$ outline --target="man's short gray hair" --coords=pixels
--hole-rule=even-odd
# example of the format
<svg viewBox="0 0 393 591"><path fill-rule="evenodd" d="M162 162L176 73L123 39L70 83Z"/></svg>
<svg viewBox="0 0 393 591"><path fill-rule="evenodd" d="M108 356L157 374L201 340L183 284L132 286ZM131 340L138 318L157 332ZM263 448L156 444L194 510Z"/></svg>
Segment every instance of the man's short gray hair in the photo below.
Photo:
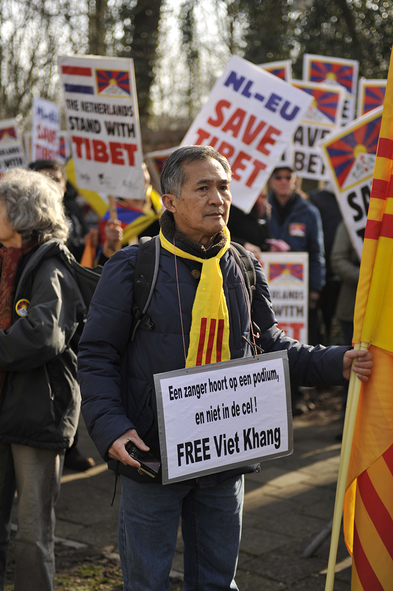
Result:
<svg viewBox="0 0 393 591"><path fill-rule="evenodd" d="M33 238L40 244L46 242L52 238L58 238L65 241L69 233L69 223L66 219L63 204L63 194L57 183L42 173L15 168L5 173L0 181L0 202L5 204L8 220L12 229L21 234L23 243Z"/></svg>
<svg viewBox="0 0 393 591"><path fill-rule="evenodd" d="M203 146L188 145L179 148L171 153L165 163L161 176L161 186L162 194L172 194L179 198L181 191L183 185L187 179L183 166L184 164L188 164L196 160L206 160L210 158L217 160L223 168L229 181L231 178L231 169L228 160L213 148L210 146Z"/></svg>

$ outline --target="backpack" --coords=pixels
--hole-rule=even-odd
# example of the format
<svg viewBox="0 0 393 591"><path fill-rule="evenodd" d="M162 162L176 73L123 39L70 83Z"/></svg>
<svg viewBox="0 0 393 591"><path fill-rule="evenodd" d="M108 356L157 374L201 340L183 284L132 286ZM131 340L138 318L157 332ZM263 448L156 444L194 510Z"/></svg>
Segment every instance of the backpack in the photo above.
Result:
<svg viewBox="0 0 393 591"><path fill-rule="evenodd" d="M155 327L151 319L146 313L152 297L157 278L159 268L160 248L160 240L158 235L154 237L142 237L139 242L139 246L134 275L133 288L133 298L132 311L133 315L130 336L131 341L134 340L138 328L145 330L151 330ZM253 262L249 253L243 246L231 241L232 251L238 264L242 270L244 280L249 296L251 305L256 287L256 274Z"/></svg>
<svg viewBox="0 0 393 591"><path fill-rule="evenodd" d="M78 287L87 311L101 275L103 267L99 265L99 266L92 268L85 267L78 263L71 253L68 254L62 251L62 257L68 266L73 276ZM71 340L71 346L76 354L78 351L78 345L85 323L85 318L79 324Z"/></svg>

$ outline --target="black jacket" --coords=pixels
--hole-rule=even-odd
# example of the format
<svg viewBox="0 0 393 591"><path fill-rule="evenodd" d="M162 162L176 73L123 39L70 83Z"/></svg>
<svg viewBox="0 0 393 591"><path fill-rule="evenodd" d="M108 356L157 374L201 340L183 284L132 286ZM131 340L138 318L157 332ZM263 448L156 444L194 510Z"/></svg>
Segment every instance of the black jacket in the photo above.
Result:
<svg viewBox="0 0 393 591"><path fill-rule="evenodd" d="M10 330L0 330L0 370L7 372L0 409L0 442L17 443L45 449L65 449L72 444L79 416L80 396L76 373L76 355L71 346L71 341L79 324L85 318L86 310L78 288L67 264L67 248L59 240L51 240L41 246L31 255L20 276L14 299L13 323ZM17 314L16 307L21 300L28 300L27 315L23 316Z"/></svg>
<svg viewBox="0 0 393 591"><path fill-rule="evenodd" d="M263 251L269 251L269 245L266 241L266 239L270 238L270 229L267 217L259 218L257 214L253 209L247 214L243 211L232 204L231 206L228 224L228 228L230 231L232 240L243 245L248 242L257 246Z"/></svg>

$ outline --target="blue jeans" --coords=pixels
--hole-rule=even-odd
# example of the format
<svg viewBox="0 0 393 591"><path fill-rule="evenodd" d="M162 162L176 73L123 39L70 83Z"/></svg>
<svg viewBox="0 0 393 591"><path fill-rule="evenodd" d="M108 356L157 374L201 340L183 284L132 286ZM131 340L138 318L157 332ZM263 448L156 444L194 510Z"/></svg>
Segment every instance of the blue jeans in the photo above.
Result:
<svg viewBox="0 0 393 591"><path fill-rule="evenodd" d="M179 520L181 516L184 547L184 591L226 591L239 589L234 580L240 543L244 488L244 480L243 476L230 479L216 486L201 488L196 485L182 483L169 485L138 483L121 475L122 493L119 518L119 546L124 582L124 591L163 591L169 589L169 574L173 557L175 552Z"/></svg>

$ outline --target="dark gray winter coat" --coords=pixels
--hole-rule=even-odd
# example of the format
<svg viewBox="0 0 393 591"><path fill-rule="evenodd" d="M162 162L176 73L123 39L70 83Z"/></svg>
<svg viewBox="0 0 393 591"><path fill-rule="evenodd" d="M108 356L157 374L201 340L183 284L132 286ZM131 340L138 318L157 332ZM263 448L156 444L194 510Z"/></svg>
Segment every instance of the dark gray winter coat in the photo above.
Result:
<svg viewBox="0 0 393 591"><path fill-rule="evenodd" d="M66 260L70 253L63 243L57 240L50 240L33 252L24 267L17 286L14 301L13 323L10 330L0 330L0 371L7 371L0 409L0 442L17 443L43 449L63 449L71 446L75 433L80 409L80 396L76 372L76 355L70 344L77 328L86 315L86 309L77 286ZM27 316L19 316L16 311L16 304L21 300L28 300Z"/></svg>

